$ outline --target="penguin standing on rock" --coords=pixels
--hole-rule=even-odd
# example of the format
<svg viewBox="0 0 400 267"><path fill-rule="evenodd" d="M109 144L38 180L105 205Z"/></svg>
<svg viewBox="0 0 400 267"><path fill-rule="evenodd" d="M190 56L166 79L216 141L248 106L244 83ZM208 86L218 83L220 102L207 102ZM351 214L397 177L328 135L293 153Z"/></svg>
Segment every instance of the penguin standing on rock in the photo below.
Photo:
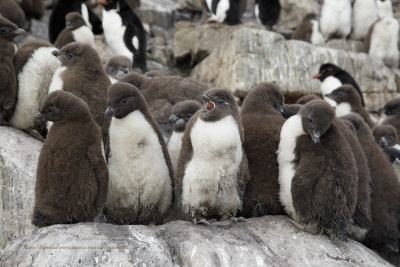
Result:
<svg viewBox="0 0 400 267"><path fill-rule="evenodd" d="M132 64L131 59L125 56L115 56L108 60L108 61L104 67L105 72L106 72L110 79L111 83L114 83L118 81L130 72L132 71L132 67L131 69Z"/></svg>
<svg viewBox="0 0 400 267"><path fill-rule="evenodd" d="M241 23L241 1L245 0L206 0L206 4L212 15L209 21L216 21L220 23L225 23L229 25L235 25Z"/></svg>
<svg viewBox="0 0 400 267"><path fill-rule="evenodd" d="M346 115L352 112L357 113L361 116L371 129L374 127L374 124L365 108L361 104L361 100L360 96L356 90L351 84L346 84L334 90L330 93L323 96L330 99L336 102L337 106L335 108L336 116L339 117Z"/></svg>
<svg viewBox="0 0 400 267"><path fill-rule="evenodd" d="M400 205L399 201L400 191L400 185L397 179L394 169L379 146L375 141L370 128L358 114L352 113L341 118L349 121L353 124L358 136L359 140L367 159L371 177L371 200L372 226L365 239L364 242L370 248L375 249L381 252L398 252L398 247L400 235L399 228L399 219Z"/></svg>
<svg viewBox="0 0 400 267"><path fill-rule="evenodd" d="M304 105L298 114L288 119L282 127L278 153L280 193L280 199L285 210L292 219L294 224L300 228L313 234L324 232L340 240L346 240L350 236L353 217L356 207L358 174L354 156L340 127L334 122L335 114L331 106L323 100L315 100Z"/></svg>
<svg viewBox="0 0 400 267"><path fill-rule="evenodd" d="M60 90L49 95L44 102L37 116L38 120L49 120L54 122L41 149L37 168L35 190L35 200L33 212L32 224L39 227L51 225L93 221L101 212L106 201L108 186L108 169L102 151L102 137L100 127L96 124L91 115L87 104L81 99L71 93Z"/></svg>
<svg viewBox="0 0 400 267"><path fill-rule="evenodd" d="M316 15L311 13L312 14L307 14L303 19L299 26L296 29L292 35L291 39L296 40L300 40L311 43L311 44L316 45L324 43L324 38L320 32L319 29L319 23Z"/></svg>
<svg viewBox="0 0 400 267"><path fill-rule="evenodd" d="M61 49L61 48L69 43L74 42L79 42L88 44L94 48L94 36L91 30L87 26L84 20L80 14L76 12L71 12L66 15L65 21L66 19L66 28L63 29L57 38L54 44L57 48Z"/></svg>
<svg viewBox="0 0 400 267"><path fill-rule="evenodd" d="M32 130L37 130L42 136L46 136L46 126L37 124L34 119L35 114L37 114L44 100L48 94L49 87L54 73L61 65L60 61L51 54L55 49L53 45L45 41L34 40L25 42L20 46L14 59L14 68L17 76L18 88L18 99L15 110L10 120L10 124L17 128L27 131L32 134Z"/></svg>
<svg viewBox="0 0 400 267"><path fill-rule="evenodd" d="M202 96L204 103L202 109L192 117L186 127L182 142L182 146L178 161L175 189L176 200L183 212L190 215L195 223L209 224L208 219L230 219L241 222L244 218L233 218L242 207L245 188L249 177L246 157L242 147L243 135L243 130L237 105L229 90L213 88L206 91Z"/></svg>
<svg viewBox="0 0 400 267"><path fill-rule="evenodd" d="M280 14L281 7L280 2L279 0L256 0L255 3L254 10L256 18L264 25L265 25L270 31L273 27L278 21Z"/></svg>
<svg viewBox="0 0 400 267"><path fill-rule="evenodd" d="M352 20L353 27L352 29L351 38L357 40L363 40L367 35L370 27L378 18L377 6L375 0L355 0L353 7Z"/></svg>
<svg viewBox="0 0 400 267"><path fill-rule="evenodd" d="M320 25L321 31L325 38L325 39L338 38L345 38L350 34L351 30L352 9L350 0L324 0L321 8Z"/></svg>
<svg viewBox="0 0 400 267"><path fill-rule="evenodd" d="M132 59L134 68L139 68L143 73L147 71L146 54L146 32L139 17L136 14L129 5L128 0L98 0L98 4L104 7L102 15L103 14L102 23L106 42L115 55L122 55Z"/></svg>
<svg viewBox="0 0 400 267"><path fill-rule="evenodd" d="M26 32L24 30L19 28L13 23L7 19L0 15L0 59L1 57L0 64L0 125L5 125L9 119L13 111L15 104L17 96L17 87L16 76L14 71L13 62L14 56L16 52L16 47L12 40L17 36Z"/></svg>
<svg viewBox="0 0 400 267"><path fill-rule="evenodd" d="M249 170L251 179L248 183L246 187L243 212L246 217L254 217L266 215L281 215L285 213L279 199L279 184L278 180L279 172L279 168L276 156L276 152L278 148L281 128L285 121L281 113L284 113L284 96L279 87L272 83L261 83L250 91L244 100L242 105L241 112L245 139L243 145L248 161Z"/></svg>
<svg viewBox="0 0 400 267"><path fill-rule="evenodd" d="M173 131L168 141L167 146L171 160L174 173L176 173L178 159L182 144L182 139L186 125L191 117L201 108L201 104L199 102L192 100L185 100L174 105L172 109L172 113L169 119L173 126Z"/></svg>
<svg viewBox="0 0 400 267"><path fill-rule="evenodd" d="M387 117L383 120L381 124L384 125L389 125L393 126L396 130L398 135L400 134L400 97L395 97L386 103L382 109L383 109L383 111Z"/></svg>
<svg viewBox="0 0 400 267"><path fill-rule="evenodd" d="M117 224L146 224L151 223L160 224L166 212L172 203L173 196L172 185L173 173L169 156L164 140L154 120L148 110L146 100L136 87L127 83L120 82L109 86L107 99L108 107L104 116L113 116L110 127L110 155L108 159L110 178L108 196L106 207L106 219Z"/></svg>
<svg viewBox="0 0 400 267"><path fill-rule="evenodd" d="M350 84L356 89L359 94L361 98L361 103L364 108L365 104L361 89L357 83L348 72L331 63L327 63L322 65L321 65L319 69L319 73L313 75L312 79L319 79L321 82L321 92L324 99L334 107L337 105L333 100L326 97L323 95L331 93L331 92L344 84Z"/></svg>

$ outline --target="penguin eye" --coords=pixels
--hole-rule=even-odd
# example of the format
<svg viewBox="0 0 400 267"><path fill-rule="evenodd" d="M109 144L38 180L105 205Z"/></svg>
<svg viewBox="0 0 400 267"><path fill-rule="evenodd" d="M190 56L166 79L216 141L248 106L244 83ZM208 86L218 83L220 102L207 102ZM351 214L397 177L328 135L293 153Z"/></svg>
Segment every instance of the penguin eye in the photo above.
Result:
<svg viewBox="0 0 400 267"><path fill-rule="evenodd" d="M52 107L49 107L47 110L47 114L50 114L54 112L52 111L54 111Z"/></svg>
<svg viewBox="0 0 400 267"><path fill-rule="evenodd" d="M3 34L4 33L8 33L10 29L7 27L1 27L0 29L0 33Z"/></svg>
<svg viewBox="0 0 400 267"><path fill-rule="evenodd" d="M72 54L68 53L67 56L70 60L73 56Z"/></svg>
<svg viewBox="0 0 400 267"><path fill-rule="evenodd" d="M308 122L311 124L315 123L314 122L314 121L313 117L309 116L308 118Z"/></svg>
<svg viewBox="0 0 400 267"><path fill-rule="evenodd" d="M128 99L123 99L119 102L123 105L124 105L128 103Z"/></svg>
<svg viewBox="0 0 400 267"><path fill-rule="evenodd" d="M389 138L389 140L393 140L393 136L391 136L393 135L389 136L388 140Z"/></svg>
<svg viewBox="0 0 400 267"><path fill-rule="evenodd" d="M219 104L225 104L225 101L221 100L217 100L216 103Z"/></svg>
<svg viewBox="0 0 400 267"><path fill-rule="evenodd" d="M188 115L187 113L187 118L193 117L191 116L194 114L189 113Z"/></svg>

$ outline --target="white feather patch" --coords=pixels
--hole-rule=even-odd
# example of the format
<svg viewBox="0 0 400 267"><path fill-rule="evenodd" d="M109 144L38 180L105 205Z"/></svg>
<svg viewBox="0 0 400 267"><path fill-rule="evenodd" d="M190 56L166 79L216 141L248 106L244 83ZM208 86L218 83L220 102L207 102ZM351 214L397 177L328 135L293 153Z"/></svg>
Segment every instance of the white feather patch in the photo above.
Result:
<svg viewBox="0 0 400 267"><path fill-rule="evenodd" d="M324 38L319 30L319 22L316 20L311 20L312 26L312 32L311 39L311 43L315 45L323 44L325 42Z"/></svg>
<svg viewBox="0 0 400 267"><path fill-rule="evenodd" d="M223 23L226 18L227 14L225 13L229 10L230 6L230 1L228 0L220 0L217 5L216 12L216 13L212 15L212 19L213 18L218 21L218 22Z"/></svg>
<svg viewBox="0 0 400 267"><path fill-rule="evenodd" d="M343 85L342 84L340 80L333 76L329 76L321 82L321 92L324 100L328 102L332 107L336 107L337 103L333 100L329 98L325 97L325 94L329 94L330 93L339 87Z"/></svg>
<svg viewBox="0 0 400 267"><path fill-rule="evenodd" d="M352 39L361 40L365 38L368 32L371 25L377 20L378 16L377 6L376 5L375 0L356 0L354 4L353 9L352 21L353 27L351 37Z"/></svg>
<svg viewBox="0 0 400 267"><path fill-rule="evenodd" d="M140 111L135 111L121 119L112 118L109 131L110 141L110 155L108 160L109 174L109 186L107 202L107 206L112 209L114 207L131 207L137 210L139 203L143 206L157 206L161 212L165 212L172 200L172 189L171 180L161 145L155 131Z"/></svg>
<svg viewBox="0 0 400 267"><path fill-rule="evenodd" d="M337 117L341 117L346 115L350 113L351 113L352 109L350 104L346 102L345 102L338 104L335 109L335 112Z"/></svg>
<svg viewBox="0 0 400 267"><path fill-rule="evenodd" d="M75 41L87 44L93 47L94 49L94 37L93 33L89 28L88 26L82 26L72 31L73 36L75 40Z"/></svg>
<svg viewBox="0 0 400 267"><path fill-rule="evenodd" d="M261 21L259 17L259 6L257 2L254 6L254 13L256 18L259 23L261 23Z"/></svg>
<svg viewBox="0 0 400 267"><path fill-rule="evenodd" d="M376 3L376 4L378 8L378 13L380 18L384 18L391 17L389 18L393 17L393 11L392 2L391 0L387 0L381 1L382 0L377 0Z"/></svg>
<svg viewBox="0 0 400 267"><path fill-rule="evenodd" d="M184 132L179 132L173 131L173 132L170 138L169 138L167 146L168 150L170 156L173 169L174 173L176 173L177 166L179 155L181 149L182 141L182 137Z"/></svg>
<svg viewBox="0 0 400 267"><path fill-rule="evenodd" d="M281 130L279 147L277 152L278 156L277 157L279 165L279 173L280 195L280 199L283 206L285 210L294 220L298 221L299 219L294 207L293 202L291 189L292 187L292 180L295 174L295 166L293 162L295 159L295 150L297 142L297 138L302 135L306 134L303 129L301 117L300 115L296 115L289 118L284 124Z"/></svg>
<svg viewBox="0 0 400 267"><path fill-rule="evenodd" d="M215 208L215 212L220 215L235 214L237 210L241 208L242 203L238 193L237 177L242 159L242 148L238 125L232 116L228 116L220 120L213 122L205 122L198 118L193 127L190 134L193 150L193 154L192 158L187 164L182 183L182 204L185 211L193 214L196 211L200 211L207 215L206 204Z"/></svg>
<svg viewBox="0 0 400 267"><path fill-rule="evenodd" d="M137 50L139 49L139 41L137 37L138 36L134 36L132 39L132 43L133 47Z"/></svg>
<svg viewBox="0 0 400 267"><path fill-rule="evenodd" d="M320 25L321 31L326 39L330 34L335 33L339 33L343 38L350 34L351 28L351 15L352 9L350 0L325 0L321 10Z"/></svg>
<svg viewBox="0 0 400 267"><path fill-rule="evenodd" d="M88 8L87 8L86 4L82 3L81 6L81 13L84 20L86 24L89 28L91 31L92 29L92 24L90 23L89 16Z"/></svg>
<svg viewBox="0 0 400 267"><path fill-rule="evenodd" d="M34 127L34 117L39 111L41 105L48 93L49 87L54 73L61 65L60 61L50 53L54 51L54 47L41 47L35 51L17 75L18 83L18 101L16 105L16 109L10 121L11 125L20 129L30 129Z"/></svg>
<svg viewBox="0 0 400 267"><path fill-rule="evenodd" d="M51 83L49 87L49 91L48 93L54 92L56 90L62 90L63 88L63 80L61 76L63 72L67 70L67 67L63 66L60 66L54 73Z"/></svg>
<svg viewBox="0 0 400 267"><path fill-rule="evenodd" d="M111 84L113 84L117 82L118 82L118 80L114 78L109 75L108 76L110 80Z"/></svg>

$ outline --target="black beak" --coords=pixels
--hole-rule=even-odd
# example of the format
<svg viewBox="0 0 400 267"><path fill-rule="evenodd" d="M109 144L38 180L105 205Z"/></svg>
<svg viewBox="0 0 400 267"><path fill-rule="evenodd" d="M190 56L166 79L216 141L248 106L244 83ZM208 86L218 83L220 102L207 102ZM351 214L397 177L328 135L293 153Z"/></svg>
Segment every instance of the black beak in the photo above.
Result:
<svg viewBox="0 0 400 267"><path fill-rule="evenodd" d="M280 106L278 110L279 110L280 113L284 116L288 115L287 114L287 109L286 105L281 105L283 106Z"/></svg>
<svg viewBox="0 0 400 267"><path fill-rule="evenodd" d="M53 56L58 57L62 54L61 53L59 50L54 50L52 53Z"/></svg>
<svg viewBox="0 0 400 267"><path fill-rule="evenodd" d="M324 97L331 98L332 100L332 93L327 93L329 94L325 94Z"/></svg>
<svg viewBox="0 0 400 267"><path fill-rule="evenodd" d="M43 114L39 112L39 114L38 112L35 116L35 121L43 121L44 119Z"/></svg>
<svg viewBox="0 0 400 267"><path fill-rule="evenodd" d="M381 147L385 147L388 146L388 142L386 138L385 137L381 137L381 140L380 138L379 142L381 146Z"/></svg>
<svg viewBox="0 0 400 267"><path fill-rule="evenodd" d="M66 28L72 28L72 26L71 22L67 21L66 22Z"/></svg>
<svg viewBox="0 0 400 267"><path fill-rule="evenodd" d="M212 98L205 94L201 95L201 97L204 101L205 102L211 101L214 102L214 100Z"/></svg>
<svg viewBox="0 0 400 267"><path fill-rule="evenodd" d="M114 114L114 109L110 106L106 109L105 113L105 117L112 117Z"/></svg>
<svg viewBox="0 0 400 267"><path fill-rule="evenodd" d="M17 36L17 35L21 35L25 33L25 31L26 30L19 28L15 30L14 29L13 34Z"/></svg>
<svg viewBox="0 0 400 267"><path fill-rule="evenodd" d="M121 71L126 74L129 73L129 69L130 71L129 67L125 67L121 68Z"/></svg>
<svg viewBox="0 0 400 267"><path fill-rule="evenodd" d="M169 121L174 124L179 118L179 117L174 114L169 117Z"/></svg>
<svg viewBox="0 0 400 267"><path fill-rule="evenodd" d="M378 109L378 112L381 113L385 113L386 110L385 107L382 107Z"/></svg>

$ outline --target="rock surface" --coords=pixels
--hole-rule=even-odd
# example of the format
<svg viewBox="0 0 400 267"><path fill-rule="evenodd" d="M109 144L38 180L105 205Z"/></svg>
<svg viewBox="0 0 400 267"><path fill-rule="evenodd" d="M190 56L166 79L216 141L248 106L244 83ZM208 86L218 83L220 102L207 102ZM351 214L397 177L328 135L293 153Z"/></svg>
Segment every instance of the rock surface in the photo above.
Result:
<svg viewBox="0 0 400 267"><path fill-rule="evenodd" d="M0 195L0 245L2 247L11 240L24 236L29 233L34 229L30 222L30 217L33 207L35 179L37 163L42 143L17 129L1 126L0 131Z"/></svg>
<svg viewBox="0 0 400 267"><path fill-rule="evenodd" d="M20 239L8 245L4 250L0 260L4 266L87 266L92 265L117 266L297 266L391 266L376 254L355 241L335 244L326 236L313 236L299 230L289 223L285 216L267 216L251 219L244 223L233 223L229 221L214 223L209 226L195 225L189 222L175 221L158 227L138 226L118 226L109 224L87 223L82 223L74 225L56 225L40 229L31 236Z"/></svg>
<svg viewBox="0 0 400 267"><path fill-rule="evenodd" d="M364 93L367 107L372 110L377 108L396 94L397 88L395 75L392 70L384 66L382 62L374 60L364 53L355 53L342 50L313 46L305 42L292 40L288 42L279 34L265 30L243 27L235 31L212 51L210 55L193 68L190 78L219 87L225 87L233 90L249 90L259 83L266 81L275 82L279 84L286 96L295 98L307 93L320 93L320 82L311 78L314 73L318 72L320 64L329 62L339 65L351 74L359 84ZM202 26L197 31L201 31Z"/></svg>
<svg viewBox="0 0 400 267"><path fill-rule="evenodd" d="M281 7L281 11L280 16L278 23L278 28L288 29L292 28L296 28L301 21L302 21L303 17L309 13L319 14L320 10L320 6L318 1L312 0L280 0Z"/></svg>

